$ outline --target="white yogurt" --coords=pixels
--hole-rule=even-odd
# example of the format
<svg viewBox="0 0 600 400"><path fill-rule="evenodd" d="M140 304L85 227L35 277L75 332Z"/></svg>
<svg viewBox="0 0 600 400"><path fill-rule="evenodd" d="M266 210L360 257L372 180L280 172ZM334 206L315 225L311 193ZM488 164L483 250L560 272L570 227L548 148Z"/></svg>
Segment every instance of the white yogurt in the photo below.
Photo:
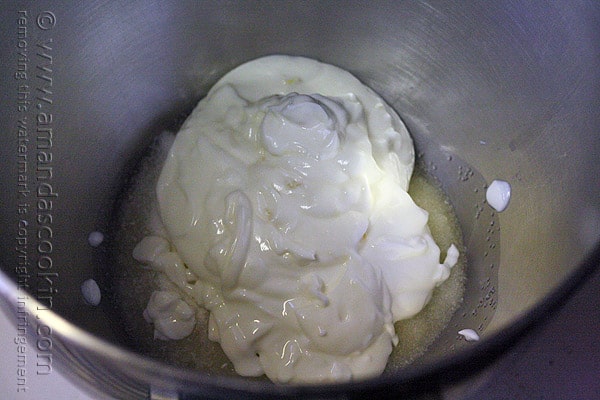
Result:
<svg viewBox="0 0 600 400"><path fill-rule="evenodd" d="M266 375L275 382L349 381L378 375L383 371L394 344L398 342L393 322L416 315L430 299L433 289L445 280L458 257L458 250L452 245L444 262L427 226L428 213L417 206L406 192L414 165L413 143L400 119L383 100L346 71L302 57L270 56L244 64L223 77L197 106L176 137L157 184L158 208L164 227L138 244L133 257L168 276L181 292L209 311L209 338L219 342L240 375L251 376ZM152 319L160 337L180 336L189 330L189 319L173 317L169 308L165 317L154 311ZM145 314L150 315L157 300L154 295ZM176 326L181 319L185 329Z"/></svg>
<svg viewBox="0 0 600 400"><path fill-rule="evenodd" d="M92 231L88 236L88 242L90 246L94 247L98 247L104 240L104 236L102 232L96 231Z"/></svg>
<svg viewBox="0 0 600 400"><path fill-rule="evenodd" d="M88 279L83 282L81 286L81 291L85 301L87 304L95 306L99 305L101 301L101 292L99 287L97 283L94 279Z"/></svg>
<svg viewBox="0 0 600 400"><path fill-rule="evenodd" d="M486 191L486 199L489 205L497 211L501 212L505 210L509 203L511 195L511 187L509 183L505 181L501 180L493 180Z"/></svg>
<svg viewBox="0 0 600 400"><path fill-rule="evenodd" d="M155 338L165 340L173 339L174 340L183 339L192 333L196 323L195 312L190 306L181 299L181 295L175 292L163 291L154 291L144 312L144 318L150 323L155 324Z"/></svg>
<svg viewBox="0 0 600 400"><path fill-rule="evenodd" d="M481 339L480 338L476 331L472 329L463 329L459 331L458 332L459 335L463 336L466 341L471 342L479 341Z"/></svg>

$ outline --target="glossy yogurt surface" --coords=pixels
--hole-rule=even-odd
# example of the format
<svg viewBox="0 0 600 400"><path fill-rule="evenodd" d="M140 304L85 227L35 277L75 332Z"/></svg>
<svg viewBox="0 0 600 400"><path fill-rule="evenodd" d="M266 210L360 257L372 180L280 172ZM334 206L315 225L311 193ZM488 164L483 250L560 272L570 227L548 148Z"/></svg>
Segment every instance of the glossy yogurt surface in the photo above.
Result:
<svg viewBox="0 0 600 400"><path fill-rule="evenodd" d="M434 288L446 280L459 255L455 246L451 244L444 261L427 225L428 213L415 204L407 192L414 165L413 143L398 115L377 95L345 70L307 58L271 55L242 65L224 76L201 101L176 135L156 186L158 216L152 234L144 238L134 249L134 257L167 277L178 291L158 291L152 295L145 314L160 339L180 339L193 331L195 320L189 304L209 310L209 338L219 343L239 374L246 376L266 375L275 382L316 382L356 380L381 374L397 339L394 322L414 316L428 303Z"/></svg>

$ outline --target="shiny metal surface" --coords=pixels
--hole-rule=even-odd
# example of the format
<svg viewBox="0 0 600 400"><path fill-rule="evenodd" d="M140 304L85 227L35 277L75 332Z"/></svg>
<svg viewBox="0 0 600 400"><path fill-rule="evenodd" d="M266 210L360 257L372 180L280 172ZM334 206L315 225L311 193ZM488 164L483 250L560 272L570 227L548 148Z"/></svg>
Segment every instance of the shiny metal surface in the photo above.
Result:
<svg viewBox="0 0 600 400"><path fill-rule="evenodd" d="M195 391L201 394L228 397L255 393L332 395L376 391L395 395L404 390L421 390L422 379L433 380L448 366L467 362L490 343L509 337L551 298L597 262L600 237L600 112L600 6L594 1L531 2L508 1L490 2L362 2L124 2L12 2L3 6L1 52L3 60L1 143L1 269L6 274L0 280L3 305L18 313L13 282L30 285L29 314L53 327L56 359L68 358L77 374L117 396L144 397L152 386L163 392ZM441 181L457 209L469 248L469 281L464 304L438 342L415 366L370 382L321 388L288 388L173 369L105 343L125 344L126 340L110 305L110 257L104 249L87 245L87 233L98 229L108 234L114 204L134 166L156 133L176 127L212 84L226 71L252 58L275 53L309 56L348 69L388 100L405 120L426 168ZM514 191L509 208L499 215L483 203L486 184L497 178L509 181ZM100 308L85 307L79 291L80 282L93 276L100 283L105 301ZM456 327L482 327L482 343L467 346L456 339ZM94 335L88 336L56 315Z"/></svg>

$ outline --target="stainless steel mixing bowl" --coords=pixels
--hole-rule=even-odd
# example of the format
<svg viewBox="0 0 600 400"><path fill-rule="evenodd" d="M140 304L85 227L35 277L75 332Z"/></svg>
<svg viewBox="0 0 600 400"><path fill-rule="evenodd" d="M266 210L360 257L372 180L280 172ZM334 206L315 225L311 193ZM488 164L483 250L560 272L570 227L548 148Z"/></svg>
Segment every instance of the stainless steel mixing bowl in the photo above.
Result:
<svg viewBox="0 0 600 400"><path fill-rule="evenodd" d="M220 398L286 396L363 397L367 394L394 397L423 390L434 393L439 384L471 374L514 340L523 329L541 318L599 262L600 219L600 3L593 1L488 1L449 2L432 0L379 2L180 2L176 1L4 2L2 9L2 41L1 194L1 306L12 313L18 334L26 332L31 343L42 343L41 353L79 382L119 398L208 396ZM414 137L422 166L440 181L456 208L468 248L468 280L464 303L430 351L411 366L365 382L322 386L278 386L262 381L222 376L171 366L138 353L121 324L111 291L115 263L110 253L112 217L128 176L157 133L176 127L208 89L223 73L252 58L275 53L308 56L348 69L385 98L401 115ZM507 211L497 214L485 203L485 187L495 178L512 184L512 198ZM80 292L80 284L89 277L98 280L104 298L99 307L86 306ZM467 327L479 330L482 340L476 344L457 339L456 330ZM106 241L96 249L87 244L88 233L96 230L106 233Z"/></svg>

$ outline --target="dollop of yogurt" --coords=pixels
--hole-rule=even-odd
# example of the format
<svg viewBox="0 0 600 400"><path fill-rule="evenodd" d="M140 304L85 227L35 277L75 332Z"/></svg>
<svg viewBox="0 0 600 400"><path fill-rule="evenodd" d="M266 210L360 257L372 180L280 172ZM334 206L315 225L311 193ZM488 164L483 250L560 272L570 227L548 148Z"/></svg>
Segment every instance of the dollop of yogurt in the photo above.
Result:
<svg viewBox="0 0 600 400"><path fill-rule="evenodd" d="M156 188L159 213L166 233L146 237L135 249L133 257L167 275L184 296L209 311L209 338L218 341L240 375L250 376L266 375L275 382L320 382L357 380L381 374L397 340L393 322L416 315L431 298L433 289L447 278L459 255L454 245L440 264L440 252L427 227L428 213L415 204L407 192L414 165L413 142L397 114L377 95L345 70L302 57L269 56L243 64L223 77L201 101L179 131L165 163ZM189 330L189 318L183 320L186 329L178 329L172 308L182 305L164 293L153 296L147 313L162 337L178 337Z"/></svg>
<svg viewBox="0 0 600 400"><path fill-rule="evenodd" d="M501 180L493 180L489 186L486 191L486 199L489 205L497 211L500 212L504 211L507 207L509 203L511 195L511 186L508 182Z"/></svg>

